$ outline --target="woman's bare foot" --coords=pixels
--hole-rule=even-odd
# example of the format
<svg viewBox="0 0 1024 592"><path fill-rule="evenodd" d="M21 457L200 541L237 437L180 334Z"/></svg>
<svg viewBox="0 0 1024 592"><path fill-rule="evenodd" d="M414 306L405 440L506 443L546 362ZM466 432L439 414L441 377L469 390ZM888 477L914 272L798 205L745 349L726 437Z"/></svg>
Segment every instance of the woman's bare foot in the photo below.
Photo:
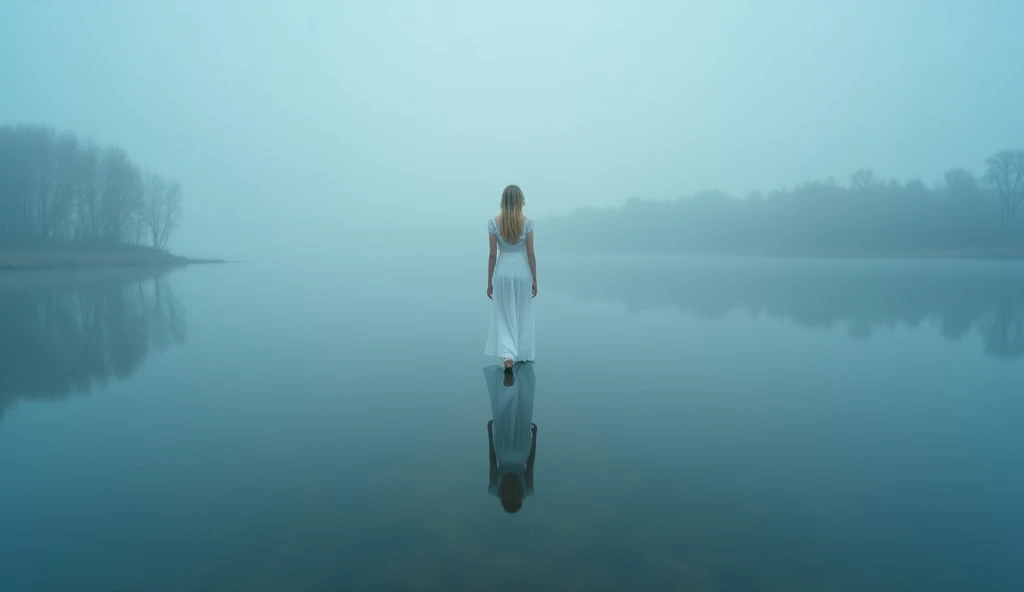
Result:
<svg viewBox="0 0 1024 592"><path fill-rule="evenodd" d="M504 361L504 367L506 370L510 370L513 366L513 361L509 358L505 358Z"/></svg>

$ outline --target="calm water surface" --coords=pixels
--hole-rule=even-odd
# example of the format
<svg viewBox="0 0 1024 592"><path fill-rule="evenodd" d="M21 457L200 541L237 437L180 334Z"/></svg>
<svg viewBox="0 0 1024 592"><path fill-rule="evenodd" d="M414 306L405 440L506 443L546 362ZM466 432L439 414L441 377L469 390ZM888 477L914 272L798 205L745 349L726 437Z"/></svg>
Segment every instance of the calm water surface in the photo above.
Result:
<svg viewBox="0 0 1024 592"><path fill-rule="evenodd" d="M487 422L491 417L482 351L486 330L485 261L416 257L380 263L293 267L253 264L182 269L161 277L128 272L0 274L0 591L387 590L1020 591L1024 587L1024 266L1015 263L612 259L542 260L532 420L538 427L534 493L517 514L507 514L488 490Z"/></svg>

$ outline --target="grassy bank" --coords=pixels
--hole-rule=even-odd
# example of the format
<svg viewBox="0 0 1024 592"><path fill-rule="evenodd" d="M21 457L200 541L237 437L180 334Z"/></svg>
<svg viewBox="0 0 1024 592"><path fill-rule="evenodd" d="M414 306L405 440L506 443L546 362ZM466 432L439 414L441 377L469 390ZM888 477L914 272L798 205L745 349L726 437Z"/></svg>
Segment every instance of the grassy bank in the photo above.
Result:
<svg viewBox="0 0 1024 592"><path fill-rule="evenodd" d="M199 263L217 263L221 260L194 259L143 246L75 241L37 241L29 243L0 243L0 270L31 270L109 268L140 267L167 268Z"/></svg>

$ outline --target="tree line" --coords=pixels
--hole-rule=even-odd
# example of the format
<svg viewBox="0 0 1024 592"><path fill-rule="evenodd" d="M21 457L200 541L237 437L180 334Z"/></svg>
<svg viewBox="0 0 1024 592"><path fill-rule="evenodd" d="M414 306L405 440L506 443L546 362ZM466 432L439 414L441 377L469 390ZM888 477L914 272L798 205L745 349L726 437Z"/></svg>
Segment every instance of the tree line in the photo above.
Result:
<svg viewBox="0 0 1024 592"><path fill-rule="evenodd" d="M180 222L182 191L180 183L140 167L118 146L99 146L90 139L81 139L72 132L58 132L47 126L22 125L18 126L0 126L0 243L21 243L40 240L89 241L151 246L165 251L169 238Z"/></svg>
<svg viewBox="0 0 1024 592"><path fill-rule="evenodd" d="M676 200L629 199L624 206L604 209L586 208L546 221L544 245L560 251L620 253L659 252L717 254L825 255L829 254L874 255L945 252L1021 250L1024 246L1019 210L1024 198L1024 150L1003 150L986 159L984 175L979 176L962 168L947 171L942 182L929 187L920 181L881 180L870 169L856 171L845 185L832 180L811 182L765 195L755 193L741 200L715 190Z"/></svg>

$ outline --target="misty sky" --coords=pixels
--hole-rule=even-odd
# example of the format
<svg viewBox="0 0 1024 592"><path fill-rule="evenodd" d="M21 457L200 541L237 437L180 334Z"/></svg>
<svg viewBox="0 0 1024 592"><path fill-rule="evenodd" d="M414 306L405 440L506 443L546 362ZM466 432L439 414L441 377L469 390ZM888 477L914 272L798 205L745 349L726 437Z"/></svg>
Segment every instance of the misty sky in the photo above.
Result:
<svg viewBox="0 0 1024 592"><path fill-rule="evenodd" d="M1024 54L1024 2L1017 0L678 2L396 2L390 1L178 2L3 0L0 4L0 123L43 123L123 146L137 162L183 182L185 193L183 228L171 247L189 254L239 257L322 248L353 226L383 233L410 227L427 234L445 222L483 227L506 183L521 184L533 216L565 212L579 206L617 204L632 196L663 198L716 187L739 195L832 176L844 182L855 168L869 166L882 175L936 182L949 167L962 165L980 172L984 158L997 149L1024 146L1024 82L1017 63Z"/></svg>

